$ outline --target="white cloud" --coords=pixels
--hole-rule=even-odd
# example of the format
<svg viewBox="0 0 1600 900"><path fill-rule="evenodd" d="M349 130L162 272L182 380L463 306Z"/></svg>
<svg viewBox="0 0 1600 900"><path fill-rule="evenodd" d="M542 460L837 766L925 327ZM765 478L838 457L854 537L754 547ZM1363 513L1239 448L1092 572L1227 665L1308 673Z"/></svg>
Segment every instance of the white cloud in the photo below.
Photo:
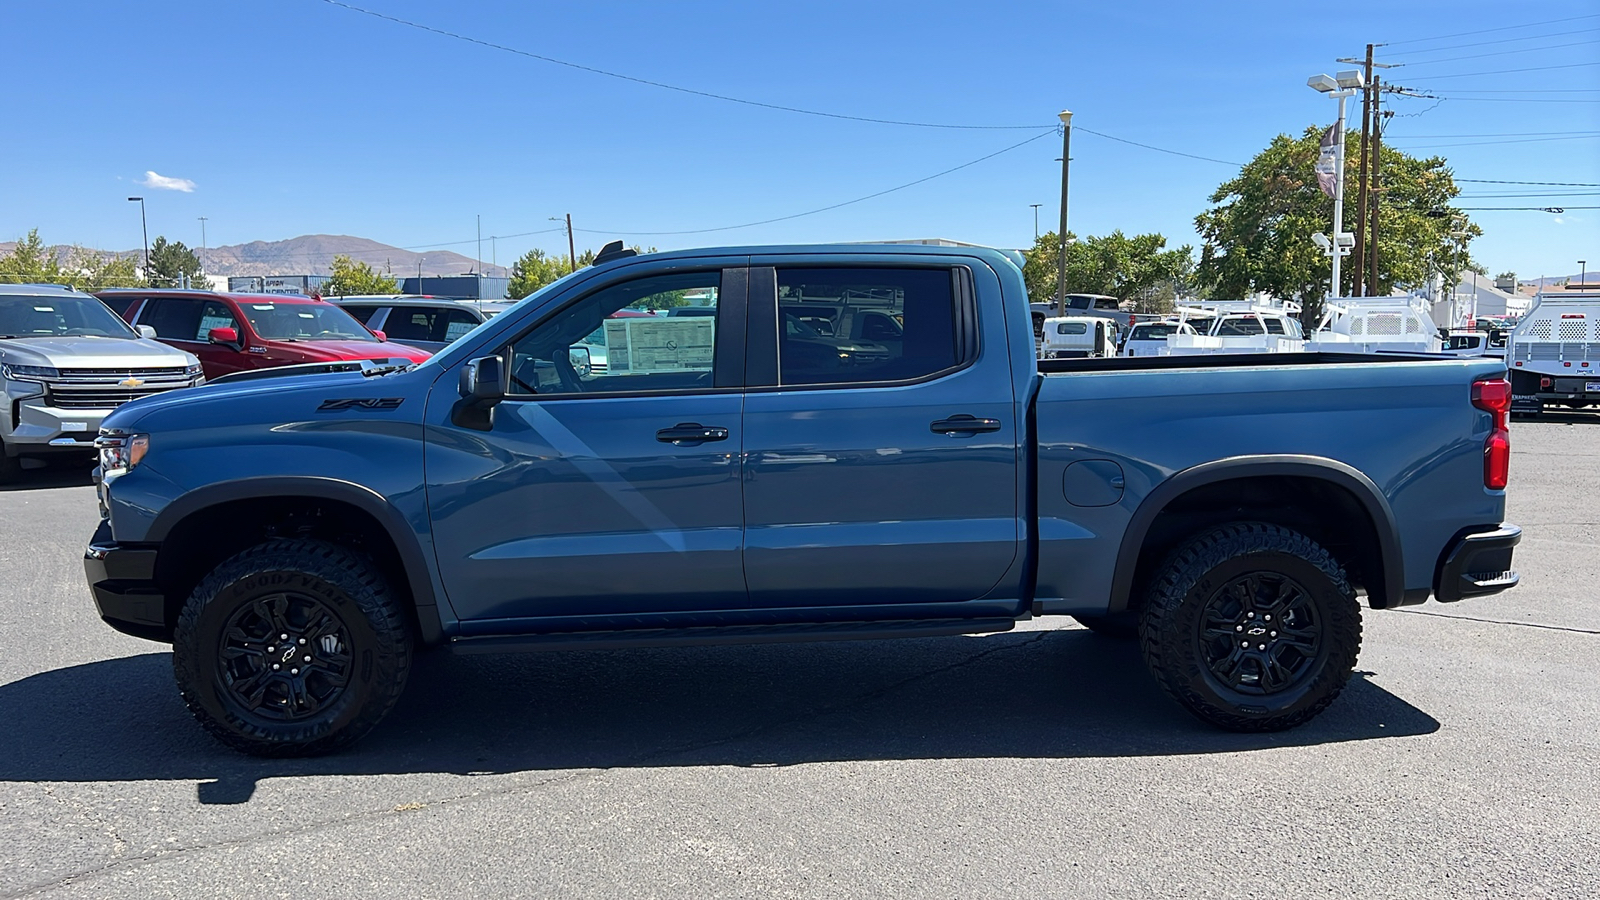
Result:
<svg viewBox="0 0 1600 900"><path fill-rule="evenodd" d="M152 189L171 190L186 192L193 192L196 187L195 182L187 179L158 175L155 171L147 171L143 180L137 183Z"/></svg>

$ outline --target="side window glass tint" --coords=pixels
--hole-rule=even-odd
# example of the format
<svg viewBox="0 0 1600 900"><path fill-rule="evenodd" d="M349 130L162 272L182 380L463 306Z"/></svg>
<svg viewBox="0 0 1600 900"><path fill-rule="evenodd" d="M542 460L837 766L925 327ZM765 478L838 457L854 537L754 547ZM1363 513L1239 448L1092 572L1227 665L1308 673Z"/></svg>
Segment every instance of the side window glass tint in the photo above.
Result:
<svg viewBox="0 0 1600 900"><path fill-rule="evenodd" d="M1265 323L1267 332L1273 334L1285 334L1285 330L1281 321L1275 318L1266 318Z"/></svg>
<svg viewBox="0 0 1600 900"><path fill-rule="evenodd" d="M469 313L462 310L448 310L438 318L443 324L443 334L434 339L447 343L455 341L475 328L480 323Z"/></svg>
<svg viewBox="0 0 1600 900"><path fill-rule="evenodd" d="M949 269L779 269L778 278L780 384L843 384L914 379L957 366L956 302ZM832 329L817 326L831 322Z"/></svg>
<svg viewBox="0 0 1600 900"><path fill-rule="evenodd" d="M377 311L377 307L363 306L342 306L349 314L365 325L370 320Z"/></svg>
<svg viewBox="0 0 1600 900"><path fill-rule="evenodd" d="M562 396L617 392L706 390L712 387L715 340L721 272L713 271L659 275L613 285L582 298L518 339L511 349L512 394ZM712 314L668 314L671 310L713 310Z"/></svg>
<svg viewBox="0 0 1600 900"><path fill-rule="evenodd" d="M208 340L210 331L215 328L227 327L237 329L238 325L236 318L228 307L221 303L214 301L206 301L203 305L199 324L193 340L204 342Z"/></svg>
<svg viewBox="0 0 1600 900"><path fill-rule="evenodd" d="M405 340L427 341L431 340L433 314L430 310L423 308L396 307L392 309L385 323L385 336L392 340Z"/></svg>
<svg viewBox="0 0 1600 900"><path fill-rule="evenodd" d="M202 301L196 299L174 298L158 298L148 302L148 308L142 318L141 324L153 326L159 338L171 340L196 341L201 315Z"/></svg>

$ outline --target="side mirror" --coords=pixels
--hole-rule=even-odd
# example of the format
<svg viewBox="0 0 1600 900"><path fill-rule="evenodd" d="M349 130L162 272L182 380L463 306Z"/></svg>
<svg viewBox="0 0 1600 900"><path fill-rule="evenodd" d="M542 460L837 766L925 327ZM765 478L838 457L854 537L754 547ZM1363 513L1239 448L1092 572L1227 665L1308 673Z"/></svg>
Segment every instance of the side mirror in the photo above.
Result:
<svg viewBox="0 0 1600 900"><path fill-rule="evenodd" d="M461 427L487 432L493 429L495 407L509 394L509 369L501 356L488 356L472 360L464 365L460 373L459 390L462 399L456 403L452 411L452 422Z"/></svg>
<svg viewBox="0 0 1600 900"><path fill-rule="evenodd" d="M575 345L569 348L569 358L576 375L580 378L588 378L592 376L592 366L591 353L588 347L583 345Z"/></svg>
<svg viewBox="0 0 1600 900"><path fill-rule="evenodd" d="M157 339L157 332L153 327L148 325L137 325L136 330L137 334L142 338L147 339Z"/></svg>
<svg viewBox="0 0 1600 900"><path fill-rule="evenodd" d="M234 345L238 344L238 334L236 329L231 327L218 327L210 330L207 335L208 342L215 344Z"/></svg>
<svg viewBox="0 0 1600 900"><path fill-rule="evenodd" d="M381 342L387 342L387 337L384 331L373 329L372 332L375 337Z"/></svg>

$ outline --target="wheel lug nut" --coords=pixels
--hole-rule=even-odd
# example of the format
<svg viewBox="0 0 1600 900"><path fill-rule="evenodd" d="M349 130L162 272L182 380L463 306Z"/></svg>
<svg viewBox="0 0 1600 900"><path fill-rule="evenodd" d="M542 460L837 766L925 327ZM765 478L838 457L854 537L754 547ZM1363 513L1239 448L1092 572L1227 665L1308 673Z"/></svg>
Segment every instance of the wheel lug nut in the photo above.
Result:
<svg viewBox="0 0 1600 900"><path fill-rule="evenodd" d="M1247 641L1245 641L1240 643L1242 648L1248 648L1249 646L1249 642Z"/></svg>
<svg viewBox="0 0 1600 900"><path fill-rule="evenodd" d="M1235 627L1236 632L1242 632L1243 628L1242 625L1236 625L1236 629ZM270 649L269 647L269 651L270 653Z"/></svg>
<svg viewBox="0 0 1600 900"><path fill-rule="evenodd" d="M298 668L294 668L292 669L291 670L291 674L294 675L298 675L300 670Z"/></svg>
<svg viewBox="0 0 1600 900"><path fill-rule="evenodd" d="M283 640L287 640L289 636L286 634L280 634L280 639Z"/></svg>
<svg viewBox="0 0 1600 900"><path fill-rule="evenodd" d="M312 656L308 655L303 657L303 661L307 663L312 662Z"/></svg>
<svg viewBox="0 0 1600 900"><path fill-rule="evenodd" d="M279 664L273 664L272 666L272 670L277 671L281 668Z"/></svg>
<svg viewBox="0 0 1600 900"><path fill-rule="evenodd" d="M1263 643L1258 645L1258 649L1260 650L1264 650L1266 649L1266 645L1267 644Z"/></svg>
<svg viewBox="0 0 1600 900"><path fill-rule="evenodd" d="M301 638L297 640L299 645L305 645L307 642L305 638Z"/></svg>
<svg viewBox="0 0 1600 900"><path fill-rule="evenodd" d="M1264 616L1265 621L1270 621L1272 620L1272 616L1270 614L1268 614Z"/></svg>
<svg viewBox="0 0 1600 900"><path fill-rule="evenodd" d="M1250 612L1247 614L1247 618L1251 618L1252 620L1255 616L1255 612Z"/></svg>
<svg viewBox="0 0 1600 900"><path fill-rule="evenodd" d="M1268 633L1270 637L1275 638L1279 635L1276 631L1272 631Z"/></svg>
<svg viewBox="0 0 1600 900"><path fill-rule="evenodd" d="M275 646L269 646L266 648L266 652L269 653L275 652Z"/></svg>

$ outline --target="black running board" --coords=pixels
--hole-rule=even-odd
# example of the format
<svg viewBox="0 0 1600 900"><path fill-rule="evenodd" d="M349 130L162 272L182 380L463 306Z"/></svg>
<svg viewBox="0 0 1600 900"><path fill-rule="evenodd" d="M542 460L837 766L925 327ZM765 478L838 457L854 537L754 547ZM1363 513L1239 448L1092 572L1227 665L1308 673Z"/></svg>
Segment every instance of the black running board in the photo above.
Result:
<svg viewBox="0 0 1600 900"><path fill-rule="evenodd" d="M452 651L461 654L500 653L579 649L605 649L885 639L995 633L1011 630L1016 622L1012 618L891 620L863 622L837 622L705 627L566 632L453 638L448 644Z"/></svg>

